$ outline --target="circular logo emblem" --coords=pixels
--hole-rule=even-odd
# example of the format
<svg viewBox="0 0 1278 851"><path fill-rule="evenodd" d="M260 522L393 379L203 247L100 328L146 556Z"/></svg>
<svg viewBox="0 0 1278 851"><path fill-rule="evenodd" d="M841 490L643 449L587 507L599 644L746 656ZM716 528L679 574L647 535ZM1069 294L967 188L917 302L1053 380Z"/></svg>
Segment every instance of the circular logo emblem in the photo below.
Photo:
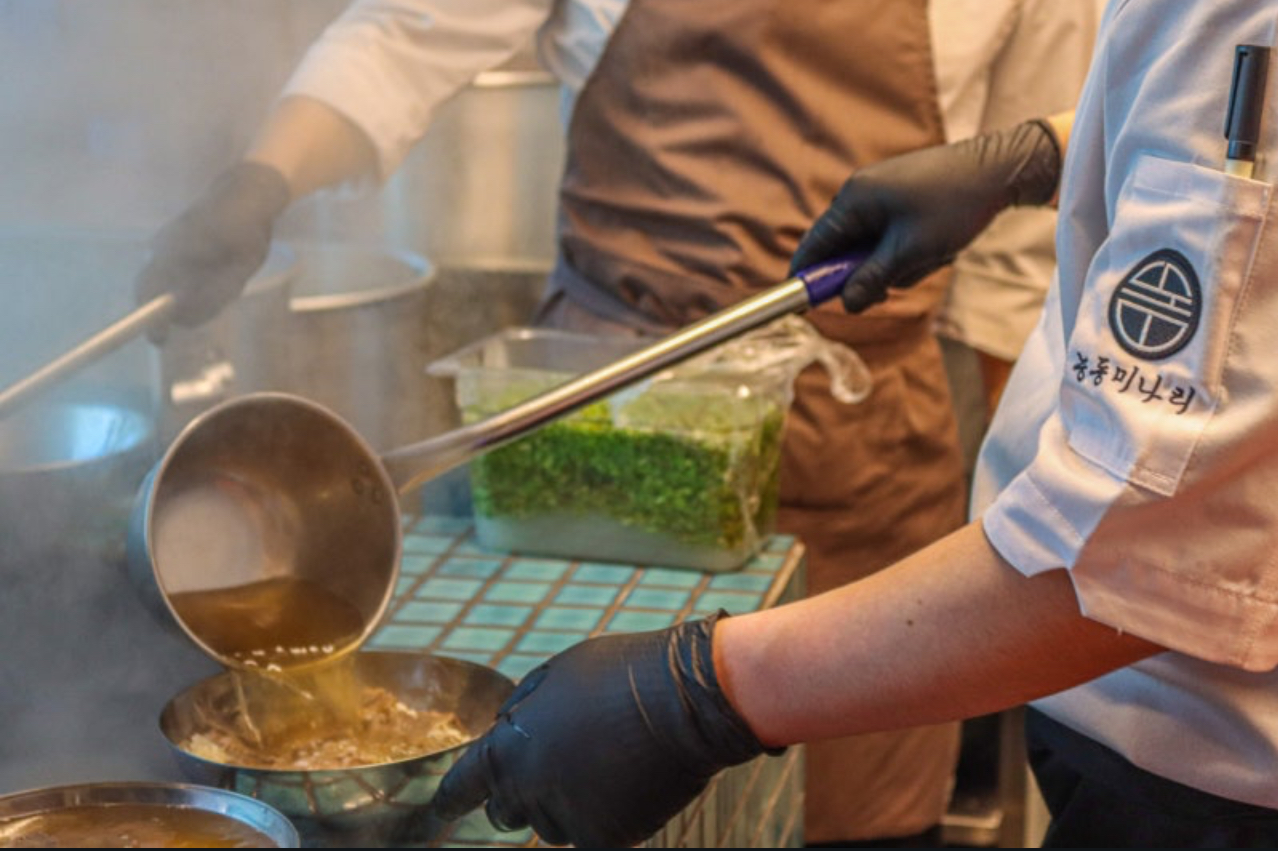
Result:
<svg viewBox="0 0 1278 851"><path fill-rule="evenodd" d="M1109 321L1111 330L1120 346L1129 354L1145 360L1162 360L1178 352L1192 340L1198 328L1202 307L1200 286L1195 270L1183 255L1173 249L1162 249L1149 255L1136 264L1115 290L1109 304Z"/></svg>

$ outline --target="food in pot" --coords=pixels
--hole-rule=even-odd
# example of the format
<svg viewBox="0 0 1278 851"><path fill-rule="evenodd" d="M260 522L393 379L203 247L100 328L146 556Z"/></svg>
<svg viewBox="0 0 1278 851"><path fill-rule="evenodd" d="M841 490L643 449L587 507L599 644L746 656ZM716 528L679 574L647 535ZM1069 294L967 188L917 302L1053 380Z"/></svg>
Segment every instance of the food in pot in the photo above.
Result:
<svg viewBox="0 0 1278 851"><path fill-rule="evenodd" d="M212 700L194 707L203 723L177 745L193 755L220 764L289 771L346 769L398 761L450 749L470 738L454 714L413 708L384 688L362 683L354 654L343 651L356 647L365 627L357 608L312 582L294 577L282 577L235 587L173 594L170 600L181 617L221 658L237 660L243 667L229 672L233 687L214 705Z"/></svg>
<svg viewBox="0 0 1278 851"><path fill-rule="evenodd" d="M170 601L181 620L220 658L234 660L244 666L276 671L322 662L338 653L354 649L365 628L364 620L357 607L314 582L296 577L280 577L218 589L179 592L170 595Z"/></svg>
<svg viewBox="0 0 1278 851"><path fill-rule="evenodd" d="M464 743L470 738L454 713L413 709L384 688L364 687L359 691L359 704L352 718L327 718L321 713L282 724L274 718L274 726L286 728L268 736L263 734L263 718L254 719L246 707L228 719L205 718L209 724L180 743L181 748L198 757L221 764L252 768L283 770L326 770L354 768L402 760L440 752Z"/></svg>
<svg viewBox="0 0 1278 851"><path fill-rule="evenodd" d="M0 820L0 846L20 848L136 848L141 847L212 848L276 847L268 836L240 821L221 814L195 808L141 803L113 803L64 807L42 813Z"/></svg>

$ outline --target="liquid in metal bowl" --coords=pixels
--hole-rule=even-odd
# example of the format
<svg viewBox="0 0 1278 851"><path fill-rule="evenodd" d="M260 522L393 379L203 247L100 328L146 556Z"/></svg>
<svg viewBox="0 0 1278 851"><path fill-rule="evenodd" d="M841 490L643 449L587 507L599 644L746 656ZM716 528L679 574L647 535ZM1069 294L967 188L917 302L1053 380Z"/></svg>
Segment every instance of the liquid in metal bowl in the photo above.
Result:
<svg viewBox="0 0 1278 851"><path fill-rule="evenodd" d="M308 847L378 846L429 841L443 826L428 807L441 780L469 744L489 728L500 706L514 689L514 682L497 671L475 663L416 652L362 650L354 654L356 671L363 685L384 688L412 709L455 714L457 726L466 733L466 741L444 749L390 762L351 768L319 770L282 770L231 764L201 757L182 746L195 733L214 723L228 724L238 705L234 675L228 672L201 681L173 698L160 715L160 728L170 744L184 774L195 782L226 788L257 798L284 813L294 824Z"/></svg>
<svg viewBox="0 0 1278 851"><path fill-rule="evenodd" d="M229 791L184 784L136 782L101 782L36 789L0 797L0 846L33 847L126 847L170 843L170 847L299 847L299 833L281 813L261 801Z"/></svg>

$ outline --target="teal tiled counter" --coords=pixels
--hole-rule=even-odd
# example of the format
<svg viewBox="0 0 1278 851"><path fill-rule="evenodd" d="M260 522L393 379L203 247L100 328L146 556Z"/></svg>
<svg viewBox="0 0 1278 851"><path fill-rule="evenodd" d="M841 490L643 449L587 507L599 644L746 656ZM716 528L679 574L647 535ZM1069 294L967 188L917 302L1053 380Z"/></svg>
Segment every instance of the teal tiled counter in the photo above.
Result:
<svg viewBox="0 0 1278 851"><path fill-rule="evenodd" d="M721 608L738 615L797 599L803 590L803 547L793 538L775 535L739 572L714 573L514 555L483 550L475 543L471 519L440 515L415 518L406 522L399 583L383 626L368 642L369 648L422 650L490 665L516 680L552 655L592 635L658 629L690 617L706 616ZM701 797L647 844L651 847L772 847L801 845L802 748L790 748L783 757L762 758L720 774ZM493 828L480 811L454 824L435 844L447 847L537 845L532 833L502 833Z"/></svg>

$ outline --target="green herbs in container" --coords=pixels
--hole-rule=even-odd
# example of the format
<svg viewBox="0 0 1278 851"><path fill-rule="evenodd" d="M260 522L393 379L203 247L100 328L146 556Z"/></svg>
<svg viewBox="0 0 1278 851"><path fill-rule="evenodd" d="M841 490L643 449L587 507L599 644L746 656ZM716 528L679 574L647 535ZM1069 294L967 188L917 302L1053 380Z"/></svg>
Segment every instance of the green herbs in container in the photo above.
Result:
<svg viewBox="0 0 1278 851"><path fill-rule="evenodd" d="M472 496L479 543L487 548L576 559L725 571L741 567L773 530L777 505L782 433L794 375L812 359L738 363L720 353L715 359L705 356L567 416L470 461ZM452 376L463 421L472 422L496 414L584 372L610 364L651 341L602 338L550 330L521 328L498 333L431 365L432 374Z"/></svg>

